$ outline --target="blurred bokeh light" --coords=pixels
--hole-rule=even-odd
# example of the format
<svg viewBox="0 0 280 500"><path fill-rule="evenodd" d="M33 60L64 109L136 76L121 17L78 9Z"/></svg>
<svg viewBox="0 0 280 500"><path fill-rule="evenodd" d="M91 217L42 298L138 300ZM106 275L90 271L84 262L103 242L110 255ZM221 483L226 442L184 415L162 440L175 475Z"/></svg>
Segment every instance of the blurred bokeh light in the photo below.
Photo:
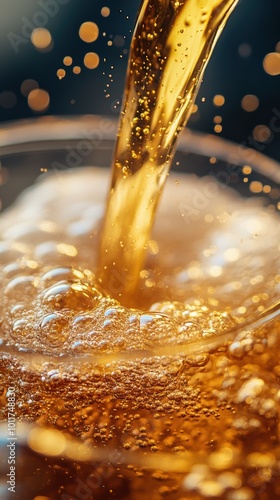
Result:
<svg viewBox="0 0 280 500"><path fill-rule="evenodd" d="M119 115L130 42L140 0L97 0L93 2L66 0L1 0L0 26L2 35L0 47L0 122L47 114L56 115L90 114ZM280 94L279 90L280 74L280 14L279 3L275 0L241 0L220 39L209 64L189 123L191 128L215 134L250 146L280 160ZM279 132L269 133L271 120L277 121Z"/></svg>

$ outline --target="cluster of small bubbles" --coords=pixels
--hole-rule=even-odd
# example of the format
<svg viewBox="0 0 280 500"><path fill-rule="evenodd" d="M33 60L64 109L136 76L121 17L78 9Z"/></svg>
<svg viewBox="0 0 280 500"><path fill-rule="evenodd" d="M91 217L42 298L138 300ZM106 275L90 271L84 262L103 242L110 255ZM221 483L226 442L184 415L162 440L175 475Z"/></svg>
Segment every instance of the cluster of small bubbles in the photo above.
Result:
<svg viewBox="0 0 280 500"><path fill-rule="evenodd" d="M201 301L196 300L192 303L175 301L171 302L165 301L153 304L150 309L152 311L156 311L155 314L161 313L162 314L173 319L174 323L173 330L176 326L177 334L177 339L188 340L195 338L218 334L231 328L235 325L235 320L227 312L220 313L216 311L212 311Z"/></svg>
<svg viewBox="0 0 280 500"><path fill-rule="evenodd" d="M33 292L33 287L37 287L37 280L33 276L19 275L10 280L6 286L4 290L4 293L8 296L10 296L10 301L13 302L20 299L21 298L23 293L28 293L29 291Z"/></svg>
<svg viewBox="0 0 280 500"><path fill-rule="evenodd" d="M48 288L44 293L42 299L43 304L50 306L55 309L61 310L69 308L76 311L83 310L85 311L94 309L101 295L98 290L84 283L70 283L66 280L62 280Z"/></svg>
<svg viewBox="0 0 280 500"><path fill-rule="evenodd" d="M17 291L17 304L10 313L14 315L12 324L14 332L26 332L29 319L31 325L28 329L36 334L41 348L48 344L54 348L71 347L79 352L84 344L86 352L109 351L114 346L118 349L147 347L189 340L205 339L229 330L237 324L230 314L231 306L224 312L213 311L209 304L215 306L220 303L215 298L215 279L221 277L225 280L227 275L218 260L210 265L208 270L210 277L214 278L205 289L209 297L207 306L201 301L175 302L158 302L145 312L129 310L104 295L99 289L94 276L73 267L47 268L34 273L30 271L29 280L21 282L23 269L9 271L16 274L5 283L8 289ZM240 408L226 409L233 414L220 419L213 387L221 385L226 394L232 380L239 382L237 366L240 358L254 352L254 343L248 338L237 340L228 355L221 353L220 380L216 379L216 370L210 372L209 366L219 354L200 353L193 356L187 356L187 370L181 370L182 378L172 381L170 364L166 366L161 359L159 373L151 373L145 392L142 381L147 379L145 362L141 373L141 363L124 376L120 370L115 369L112 377L106 380L117 400L121 401L119 408L128 406L126 399L130 394L134 400L132 404L142 403L145 395L139 394L139 387L147 394L147 408L153 410L155 423L151 424L150 411L146 425L138 424L125 442L125 448L130 448L134 436L136 445L144 448L149 444L156 452L157 446L147 439L149 427L158 426L160 437L159 442L164 443L176 452L187 449L189 440L198 441L197 447L201 452L203 446L217 446L213 439L238 441L238 432L230 434L234 428L232 424L234 412ZM207 453L206 464L193 466L186 482L186 488L206 497L219 497L229 488L238 489L238 500L242 499L240 469L229 474L224 468L233 466L233 451L229 445L214 454ZM257 409L272 412L274 399L261 390L265 385L263 374L253 375L254 358L250 358L252 369L244 364L238 395L241 400L235 403L250 406L248 397L266 396ZM75 245L54 241L44 247L46 255L51 247L63 258L75 258L79 253ZM80 27L80 38L87 43L92 43L98 36L98 26L88 21ZM88 421L100 439L110 434L101 420L95 426L96 413L90 407ZM223 258L229 262L238 262L238 250L232 245L223 249ZM187 268L188 278L203 279L204 275L197 262ZM83 377L87 375L84 371L78 383L79 398L90 389L82 387ZM126 422L125 432L129 432L132 419L130 410L123 415ZM23 308L30 303L34 304L35 314L30 319ZM225 98L218 94L213 101L216 107L224 106ZM173 386L161 399L157 396L167 384L175 382ZM214 254L214 244L202 252L206 259ZM110 45L122 46L122 38L109 39ZM145 269L145 283L147 287L153 282L149 274ZM162 497L172 491L164 485L161 489ZM99 395L93 382L91 398ZM199 406L200 387L203 391L203 405ZM181 409L183 414L173 423L172 419ZM96 61L92 62L94 53L90 53L89 64L95 67ZM100 418L105 421L106 401ZM105 18L110 13L108 8L103 7L103 13ZM63 67L57 77L63 78L66 73ZM258 295L256 291L252 296L252 301L257 303ZM73 60L65 62L66 57L63 62L65 66L72 66ZM206 20L207 11L203 11L201 23ZM152 372L157 361L153 359L150 363ZM56 375L56 370L49 370L50 378ZM151 250L157 253L156 243L152 243ZM208 222L213 221L214 216L207 213ZM192 296L198 296L198 288L192 290ZM214 124L221 128L220 116ZM255 456L250 463L260 465ZM78 73L82 68L74 66L73 71ZM148 127L143 127L143 135L149 132ZM67 397L75 402L72 391ZM122 411L116 411L118 418L123 417ZM183 432L176 437L176 432L180 427ZM243 489L243 499L250 499ZM153 439L156 433L153 428L150 434ZM195 425L202 415L204 419L199 421L199 427ZM127 394L122 388L127 383ZM229 378L224 374L228 368ZM141 128L138 137L142 140ZM240 297L237 304L243 303Z"/></svg>
<svg viewBox="0 0 280 500"><path fill-rule="evenodd" d="M49 106L50 102L50 95L46 90L39 88L39 84L36 80L32 79L26 79L21 83L20 87L20 91L23 96L27 98L27 103L31 110L38 112L43 112L47 110ZM12 109L17 103L17 97L15 93L11 91L3 91L0 95L0 106L4 109Z"/></svg>
<svg viewBox="0 0 280 500"><path fill-rule="evenodd" d="M214 335L231 328L235 323L229 314L212 311L200 301L196 301L192 304L180 302L158 302L145 312L137 311L133 312L123 307L117 302L104 296L95 283L94 275L86 271L82 272L72 267L56 267L40 271L35 260L27 260L15 264L10 263L3 270L7 280L4 295L12 298L10 302L21 307L10 312L14 318L13 331L15 335L20 331L23 336L28 329L32 332L32 322L38 325L41 337L46 339L47 344L55 346L63 345L66 350L71 348L82 350L89 348L90 344L101 350L126 348L128 335L131 349L147 348L165 345L179 344L201 336ZM24 291L28 302L38 296L38 319L27 317L21 308L25 305L20 302ZM200 367L205 366L209 358L207 354L202 356L187 356L188 365ZM76 247L59 242L58 246L65 256L72 256ZM158 252L157 244L151 240L150 245L153 252ZM115 333L120 331L124 334L115 339ZM67 324L66 318L72 321L73 329ZM103 339L103 333L106 329L108 340ZM65 331L72 331L69 341ZM50 255L49 246L46 250ZM41 259L45 257L41 254Z"/></svg>
<svg viewBox="0 0 280 500"><path fill-rule="evenodd" d="M63 279L68 279L72 277L73 276L73 272L71 268L69 267L59 267L48 270L41 277L42 282L44 282L49 285L54 284Z"/></svg>
<svg viewBox="0 0 280 500"><path fill-rule="evenodd" d="M50 51L53 47L53 40L50 32L48 29L41 27L34 29L31 35L31 41L34 46L37 50L42 52L46 52Z"/></svg>
<svg viewBox="0 0 280 500"><path fill-rule="evenodd" d="M255 194L261 193L263 190L263 185L261 181L252 181L249 186L250 191Z"/></svg>
<svg viewBox="0 0 280 500"><path fill-rule="evenodd" d="M9 176L8 169L2 166L0 161L0 186L2 186L6 184L8 180ZM2 202L0 198L0 212L2 209Z"/></svg>

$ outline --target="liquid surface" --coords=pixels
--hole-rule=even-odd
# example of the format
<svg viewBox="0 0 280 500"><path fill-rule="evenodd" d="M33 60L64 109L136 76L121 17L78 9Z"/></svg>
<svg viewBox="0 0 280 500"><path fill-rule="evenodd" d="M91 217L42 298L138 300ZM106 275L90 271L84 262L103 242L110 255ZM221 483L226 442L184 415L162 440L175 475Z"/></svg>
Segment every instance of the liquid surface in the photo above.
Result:
<svg viewBox="0 0 280 500"><path fill-rule="evenodd" d="M208 60L225 23L238 0L189 0L185 1L169 0L143 0L132 42L121 122L114 159L112 180L102 232L99 262L99 280L116 299L122 294L126 299L134 292L143 266L156 210L170 165L178 135L188 120L201 79ZM122 280L117 276L121 268Z"/></svg>
<svg viewBox="0 0 280 500"><path fill-rule="evenodd" d="M225 191L211 179L201 180L187 176L171 177L154 231L153 239L148 241L149 255L146 268L142 270L136 303L138 307L129 308L107 295L100 285L95 273L97 269L97 254L92 253L92 247L96 251L103 211L108 176L96 168L59 175L51 176L39 185L31 196L37 208L35 215L28 194L1 219L0 228L3 238L1 245L1 297L2 338L10 344L48 354L77 352L108 353L124 350L153 349L163 344L172 345L221 333L256 318L277 301L279 290L279 221L277 215L270 214L257 202L241 200L229 190ZM185 208L196 193L203 192L216 190L215 204L205 205L196 217L189 218ZM270 259L270 269L267 264L266 252ZM94 193L95 205L89 199Z"/></svg>

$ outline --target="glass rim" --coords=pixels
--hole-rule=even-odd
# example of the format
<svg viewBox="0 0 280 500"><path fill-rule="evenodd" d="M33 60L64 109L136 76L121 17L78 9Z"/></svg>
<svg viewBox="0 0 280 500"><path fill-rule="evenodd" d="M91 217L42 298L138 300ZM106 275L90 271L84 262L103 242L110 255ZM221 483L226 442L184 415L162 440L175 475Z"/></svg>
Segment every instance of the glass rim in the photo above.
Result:
<svg viewBox="0 0 280 500"><path fill-rule="evenodd" d="M86 139L86 132L85 127L91 127L90 131L94 139L94 148L98 144L98 148L102 148L102 143L115 141L118 128L118 118L104 115L88 115L46 116L7 122L0 126L0 157L19 153L60 149L63 141L79 140ZM240 166L249 164L253 171L274 182L280 184L280 163L258 151L215 135L186 128L180 134L176 150L186 154L191 153L205 157L217 157L229 165Z"/></svg>

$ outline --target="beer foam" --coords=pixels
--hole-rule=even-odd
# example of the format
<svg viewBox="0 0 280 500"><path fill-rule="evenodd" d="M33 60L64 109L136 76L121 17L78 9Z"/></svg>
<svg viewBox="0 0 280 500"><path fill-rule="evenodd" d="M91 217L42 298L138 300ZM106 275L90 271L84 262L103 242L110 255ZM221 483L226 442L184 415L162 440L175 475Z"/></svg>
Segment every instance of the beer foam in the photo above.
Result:
<svg viewBox="0 0 280 500"><path fill-rule="evenodd" d="M44 354L103 353L153 349L157 347L179 345L198 338L221 334L238 326L243 317L261 312L275 300L279 286L276 278L279 274L278 252L279 222L276 216L268 214L259 203L242 200L228 190L224 192L219 186L214 203L208 204L205 193L209 191L209 179L200 180L193 176L171 176L163 198L153 236L157 249L148 253L146 265L140 275L140 284L132 307L127 307L125 297L111 298L101 286L96 273L96 263L100 224L103 217L108 180L107 172L96 169L79 169L67 173L48 175L32 189L22 195L16 204L2 216L0 223L2 238L0 245L2 302L1 306L2 326L1 338L6 344ZM197 205L195 215L185 214L190 200ZM269 266L266 258L269 250Z"/></svg>

